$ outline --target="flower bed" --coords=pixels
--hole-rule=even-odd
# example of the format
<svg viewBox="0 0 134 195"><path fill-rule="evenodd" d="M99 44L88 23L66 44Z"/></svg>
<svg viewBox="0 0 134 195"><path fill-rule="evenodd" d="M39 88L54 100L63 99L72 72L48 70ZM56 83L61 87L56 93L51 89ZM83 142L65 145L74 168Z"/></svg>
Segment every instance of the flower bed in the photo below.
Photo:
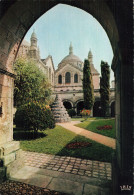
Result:
<svg viewBox="0 0 134 195"><path fill-rule="evenodd" d="M86 142L72 142L74 143L70 143L66 145L66 148L69 149L75 149L79 148L92 146L92 143Z"/></svg>
<svg viewBox="0 0 134 195"><path fill-rule="evenodd" d="M103 125L105 126L99 126L95 128L98 130L111 130L112 129L112 125Z"/></svg>

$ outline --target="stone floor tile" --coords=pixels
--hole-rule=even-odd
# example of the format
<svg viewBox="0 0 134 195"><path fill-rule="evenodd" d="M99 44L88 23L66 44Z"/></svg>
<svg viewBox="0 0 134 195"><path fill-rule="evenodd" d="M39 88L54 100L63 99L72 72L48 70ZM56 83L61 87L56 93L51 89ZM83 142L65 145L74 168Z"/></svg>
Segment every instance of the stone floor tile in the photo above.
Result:
<svg viewBox="0 0 134 195"><path fill-rule="evenodd" d="M71 195L82 195L83 185L83 184L77 182L73 182L65 179L54 178L48 186L49 189L54 190L61 192L67 193Z"/></svg>
<svg viewBox="0 0 134 195"><path fill-rule="evenodd" d="M83 195L99 195L100 194L99 191L100 189L98 187L87 184L85 184L84 189L84 191Z"/></svg>
<svg viewBox="0 0 134 195"><path fill-rule="evenodd" d="M41 187L46 188L46 187L50 182L52 178L52 177L47 176L43 175L36 174L30 178L27 180L26 179L26 183L37 186Z"/></svg>
<svg viewBox="0 0 134 195"><path fill-rule="evenodd" d="M57 171L63 172L64 170L65 169L60 169Z"/></svg>
<svg viewBox="0 0 134 195"><path fill-rule="evenodd" d="M59 169L57 168L56 169L55 167L51 169L57 171Z"/></svg>

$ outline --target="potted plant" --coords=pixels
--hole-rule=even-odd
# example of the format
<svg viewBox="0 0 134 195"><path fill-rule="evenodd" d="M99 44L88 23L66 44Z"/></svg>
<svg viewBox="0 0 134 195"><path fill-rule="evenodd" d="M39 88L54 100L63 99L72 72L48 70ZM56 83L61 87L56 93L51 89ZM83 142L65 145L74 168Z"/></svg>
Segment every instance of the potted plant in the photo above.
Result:
<svg viewBox="0 0 134 195"><path fill-rule="evenodd" d="M83 109L81 112L82 117L85 118L86 121L87 119L90 115L91 114L91 110L89 110Z"/></svg>

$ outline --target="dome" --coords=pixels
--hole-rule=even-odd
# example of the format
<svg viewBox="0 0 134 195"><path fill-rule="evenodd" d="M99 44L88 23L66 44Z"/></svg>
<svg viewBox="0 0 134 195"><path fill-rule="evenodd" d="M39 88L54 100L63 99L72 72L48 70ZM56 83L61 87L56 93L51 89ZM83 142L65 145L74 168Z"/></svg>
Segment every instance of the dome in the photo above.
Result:
<svg viewBox="0 0 134 195"><path fill-rule="evenodd" d="M60 62L63 63L67 63L72 62L76 64L79 63L77 62L83 63L81 59L77 56L73 54L73 49L72 44L71 42L69 49L69 55L68 55Z"/></svg>
<svg viewBox="0 0 134 195"><path fill-rule="evenodd" d="M73 54L70 54L66 56L61 62L61 63L68 62L82 62L82 60L77 56Z"/></svg>

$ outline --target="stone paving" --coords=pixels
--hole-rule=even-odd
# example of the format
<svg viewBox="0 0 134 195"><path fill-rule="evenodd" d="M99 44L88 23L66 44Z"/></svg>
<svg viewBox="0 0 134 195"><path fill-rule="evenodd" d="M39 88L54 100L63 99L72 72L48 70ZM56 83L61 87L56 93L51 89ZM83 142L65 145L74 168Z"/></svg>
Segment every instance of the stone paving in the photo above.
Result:
<svg viewBox="0 0 134 195"><path fill-rule="evenodd" d="M28 166L40 168L50 170L67 173L83 176L91 177L100 179L111 180L111 163L103 162L96 161L83 159L71 157L60 156L44 154L40 153L23 151L23 153L25 161L25 165Z"/></svg>

